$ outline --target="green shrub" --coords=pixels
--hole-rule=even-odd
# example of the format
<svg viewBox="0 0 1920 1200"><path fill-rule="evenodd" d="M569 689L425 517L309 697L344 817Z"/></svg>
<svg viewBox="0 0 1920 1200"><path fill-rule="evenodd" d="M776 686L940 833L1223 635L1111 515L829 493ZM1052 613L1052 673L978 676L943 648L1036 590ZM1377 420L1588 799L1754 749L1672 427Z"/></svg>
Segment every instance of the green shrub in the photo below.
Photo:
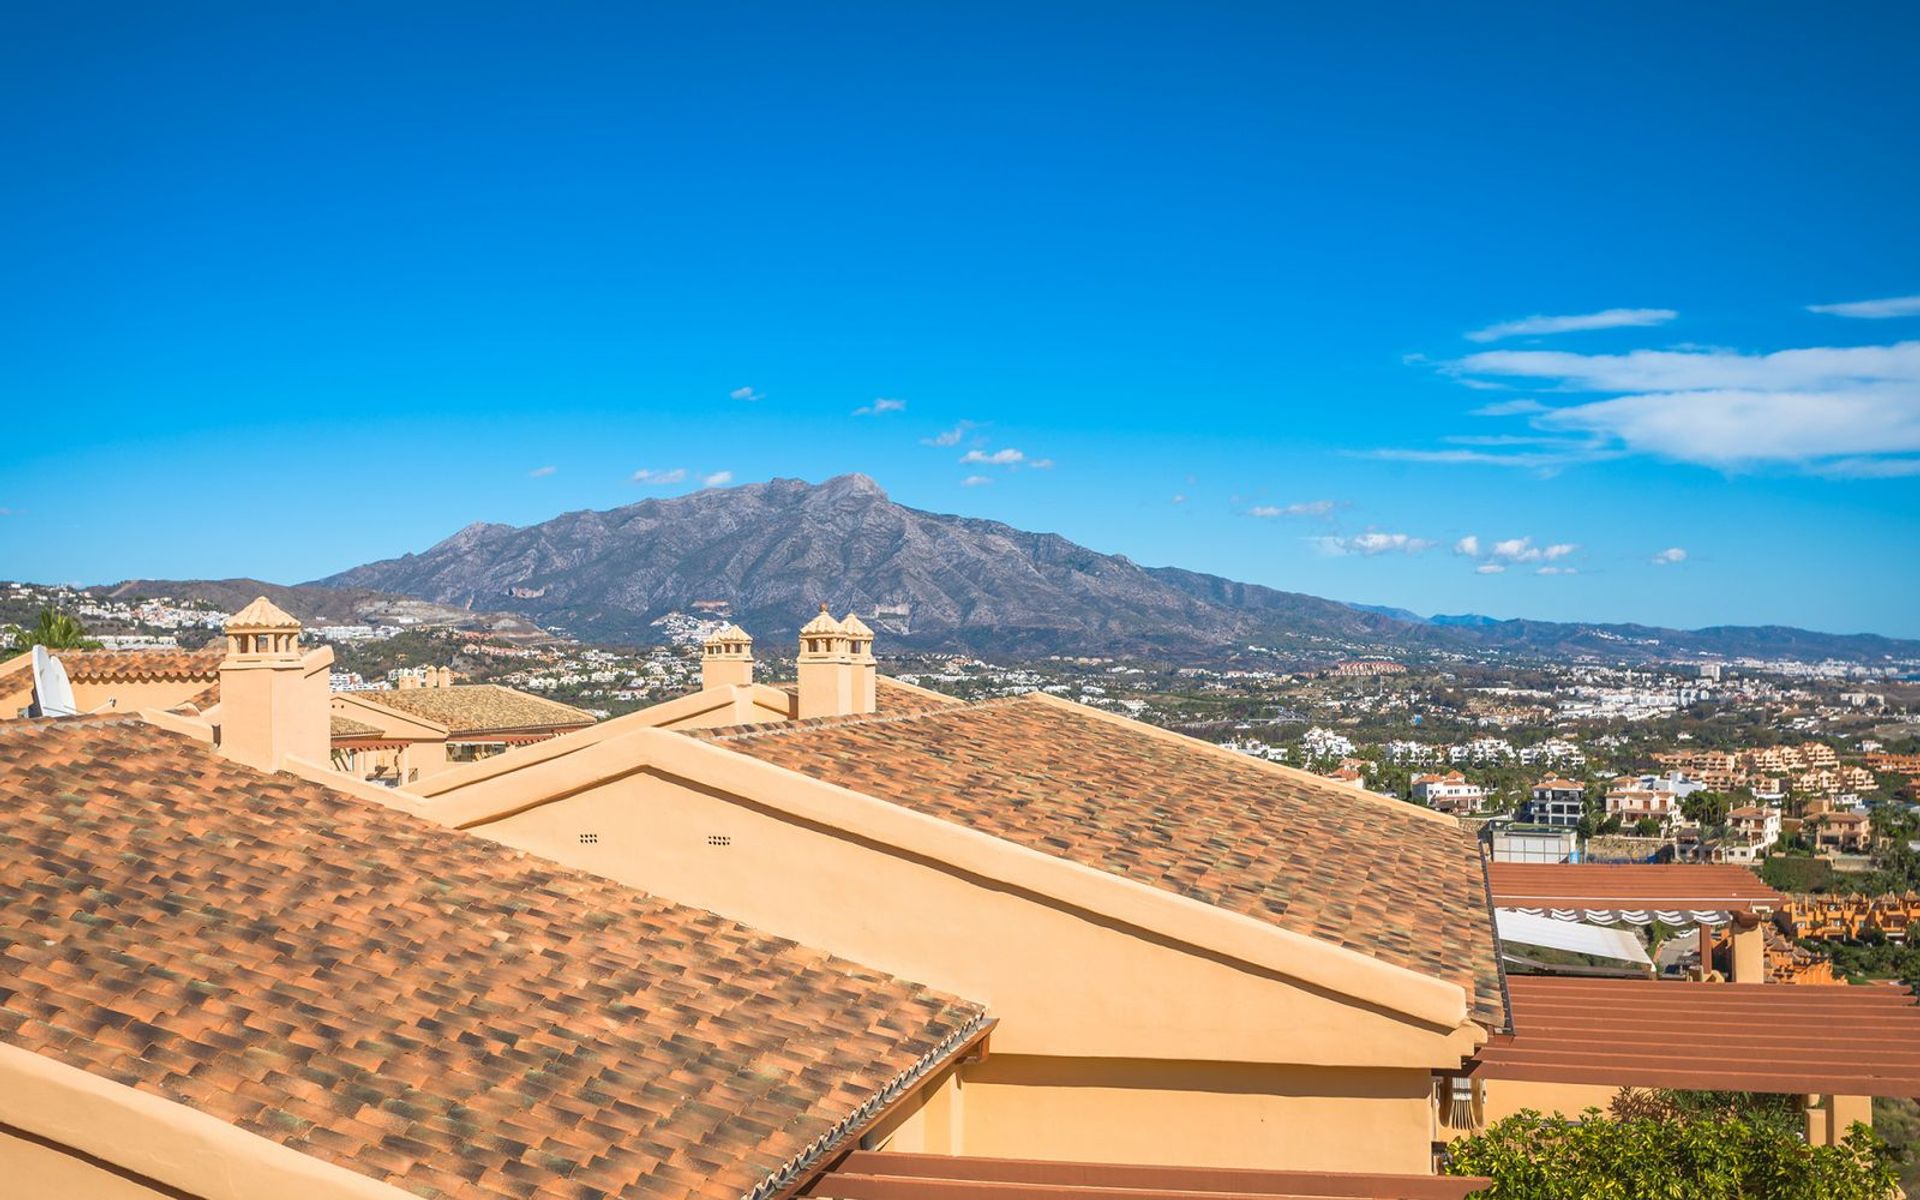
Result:
<svg viewBox="0 0 1920 1200"><path fill-rule="evenodd" d="M1738 1117L1672 1110L1670 1115L1616 1119L1590 1108L1578 1122L1526 1110L1452 1145L1448 1170L1455 1175L1487 1175L1494 1183L1480 1195L1487 1200L1881 1200L1897 1196L1894 1154L1867 1126L1856 1124L1841 1147L1814 1147L1804 1143L1791 1124L1768 1112Z"/></svg>

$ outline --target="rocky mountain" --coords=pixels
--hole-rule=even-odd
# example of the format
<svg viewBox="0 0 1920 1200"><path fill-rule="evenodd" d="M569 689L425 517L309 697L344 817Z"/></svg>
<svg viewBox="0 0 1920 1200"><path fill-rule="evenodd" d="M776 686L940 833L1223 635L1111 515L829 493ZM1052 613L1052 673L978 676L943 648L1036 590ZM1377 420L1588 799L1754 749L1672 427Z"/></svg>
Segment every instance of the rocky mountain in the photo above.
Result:
<svg viewBox="0 0 1920 1200"><path fill-rule="evenodd" d="M317 581L320 586L404 594L459 608L510 610L592 640L656 641L652 622L671 613L724 612L762 638L786 641L819 602L857 611L899 648L972 650L994 654L1149 652L1208 656L1258 643L1294 657L1393 651L1480 651L1650 659L1704 653L1863 658L1920 656L1920 643L1782 629L1669 630L1524 621L1437 623L1400 611L1381 611L1095 552L1053 534L1027 532L993 521L924 512L894 503L871 478L849 474L815 485L797 480L775 480L597 511L572 512L527 527L474 523L424 552L369 564Z"/></svg>
<svg viewBox="0 0 1920 1200"><path fill-rule="evenodd" d="M201 601L227 612L236 612L261 594L307 625L397 624L445 626L527 636L540 632L522 616L504 611L481 612L365 588L340 588L312 585L286 586L249 578L213 580L161 580L133 579L89 589L104 599L133 601L161 597Z"/></svg>

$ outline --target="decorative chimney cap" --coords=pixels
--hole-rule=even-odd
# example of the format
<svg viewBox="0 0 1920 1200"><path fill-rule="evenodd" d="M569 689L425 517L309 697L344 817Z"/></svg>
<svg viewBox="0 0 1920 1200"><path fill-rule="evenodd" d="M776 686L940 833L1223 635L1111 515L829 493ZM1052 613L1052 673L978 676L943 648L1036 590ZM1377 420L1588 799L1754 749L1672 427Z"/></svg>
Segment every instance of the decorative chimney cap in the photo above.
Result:
<svg viewBox="0 0 1920 1200"><path fill-rule="evenodd" d="M804 636L840 635L845 633L844 627L830 615L827 604L822 603L818 614L800 629L800 633Z"/></svg>
<svg viewBox="0 0 1920 1200"><path fill-rule="evenodd" d="M252 632L297 632L300 628L300 622L261 595L227 620L224 628L227 633Z"/></svg>
<svg viewBox="0 0 1920 1200"><path fill-rule="evenodd" d="M710 645L735 642L744 642L751 643L752 639L748 633L736 624L729 623L705 639L705 644Z"/></svg>
<svg viewBox="0 0 1920 1200"><path fill-rule="evenodd" d="M872 630L851 611L842 622L842 629L849 636L858 638L871 639L874 635Z"/></svg>

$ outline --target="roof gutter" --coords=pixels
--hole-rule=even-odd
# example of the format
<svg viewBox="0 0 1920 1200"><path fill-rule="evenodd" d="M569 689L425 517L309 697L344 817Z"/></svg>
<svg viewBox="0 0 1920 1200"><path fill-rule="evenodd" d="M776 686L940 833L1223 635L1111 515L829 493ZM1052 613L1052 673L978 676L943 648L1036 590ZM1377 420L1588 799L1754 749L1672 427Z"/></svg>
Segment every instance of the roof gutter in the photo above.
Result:
<svg viewBox="0 0 1920 1200"><path fill-rule="evenodd" d="M998 1021L982 1013L947 1037L914 1064L899 1074L834 1126L741 1196L741 1200L788 1200L832 1164L835 1155L890 1113L894 1107L913 1093L917 1085L949 1063L957 1060L986 1039Z"/></svg>

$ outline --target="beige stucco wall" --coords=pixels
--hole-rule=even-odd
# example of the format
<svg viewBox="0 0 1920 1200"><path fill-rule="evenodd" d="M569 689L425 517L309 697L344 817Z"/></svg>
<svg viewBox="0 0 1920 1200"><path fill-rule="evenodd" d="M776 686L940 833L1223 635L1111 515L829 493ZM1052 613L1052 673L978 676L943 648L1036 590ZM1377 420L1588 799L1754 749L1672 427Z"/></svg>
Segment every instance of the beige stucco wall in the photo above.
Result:
<svg viewBox="0 0 1920 1200"><path fill-rule="evenodd" d="M69 1149L23 1137L0 1127L0 1195L49 1200L174 1200L188 1194L139 1181L139 1177L111 1170Z"/></svg>
<svg viewBox="0 0 1920 1200"><path fill-rule="evenodd" d="M1620 1089L1615 1085L1539 1082L1497 1079L1483 1081L1484 1097L1483 1113L1486 1123L1491 1124L1526 1109L1576 1118L1587 1108L1596 1108L1606 1114ZM1470 1130L1448 1130L1448 1137L1462 1136Z"/></svg>
<svg viewBox="0 0 1920 1200"><path fill-rule="evenodd" d="M148 708L166 708L175 706L207 690L212 685L212 680L157 680L159 681L77 682L72 684L77 708L82 712L93 712L113 702L112 712L128 712Z"/></svg>
<svg viewBox="0 0 1920 1200"><path fill-rule="evenodd" d="M967 1153L1315 1169L1426 1171L1430 1146L1429 1070L1457 1066L1465 1049L1458 1035L1086 912L647 770L593 786L566 798L473 826L476 832L984 1003L999 1020L987 1062L963 1071L964 1113L952 1120Z"/></svg>

